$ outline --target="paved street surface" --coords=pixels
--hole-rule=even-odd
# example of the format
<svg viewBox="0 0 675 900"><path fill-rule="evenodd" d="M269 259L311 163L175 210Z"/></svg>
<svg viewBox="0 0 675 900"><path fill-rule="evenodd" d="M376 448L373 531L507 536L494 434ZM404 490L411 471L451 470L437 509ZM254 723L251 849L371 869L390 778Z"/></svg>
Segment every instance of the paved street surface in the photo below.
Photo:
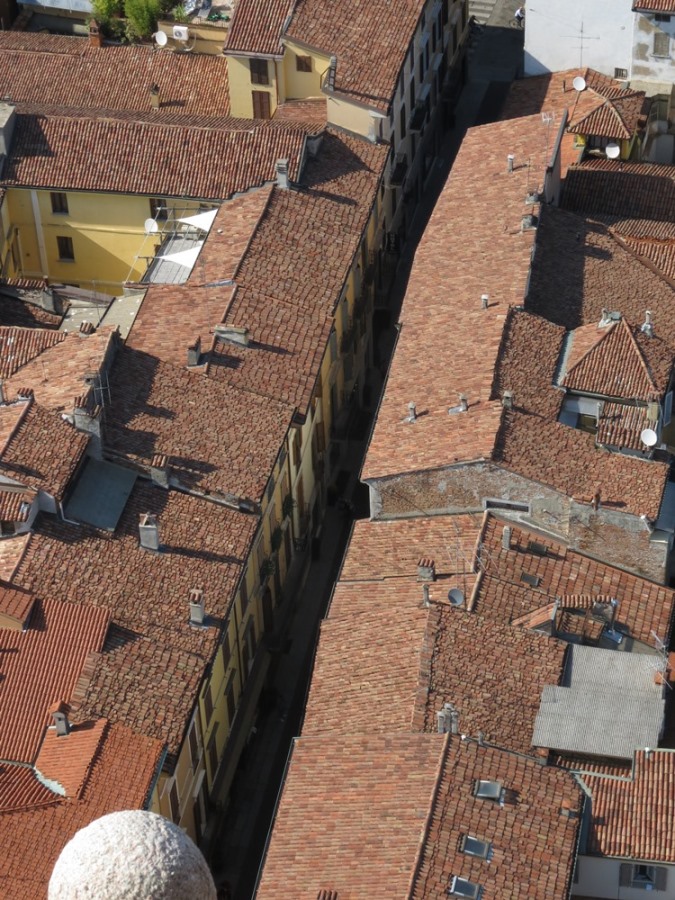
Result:
<svg viewBox="0 0 675 900"><path fill-rule="evenodd" d="M237 776L230 805L222 823L211 860L217 885L229 885L232 900L251 900L293 737L299 733L318 626L329 599L349 535L350 521L334 506L328 508L321 536L320 557L309 562L296 575L298 582L288 592L293 609L284 651L273 662L275 692L266 712L258 717L257 731L246 750L244 764ZM476 29L469 64L469 80L457 108L454 127L447 135L428 190L420 205L401 255L390 300L390 308L397 311L403 298L415 250L467 128L492 121L497 117L509 83L519 73L522 57L523 32L509 26L517 5L513 0L492 1L487 25ZM354 498L365 442L351 441L340 466L351 474L343 497Z"/></svg>

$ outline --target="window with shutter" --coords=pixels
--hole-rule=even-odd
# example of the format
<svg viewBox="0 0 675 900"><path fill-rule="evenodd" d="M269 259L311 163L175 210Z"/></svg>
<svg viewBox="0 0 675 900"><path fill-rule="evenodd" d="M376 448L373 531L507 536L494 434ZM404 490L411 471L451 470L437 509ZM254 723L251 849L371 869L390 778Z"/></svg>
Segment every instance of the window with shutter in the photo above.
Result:
<svg viewBox="0 0 675 900"><path fill-rule="evenodd" d="M664 57L666 58L670 56L670 36L664 32L658 31L654 33L653 51L653 55L659 57Z"/></svg>
<svg viewBox="0 0 675 900"><path fill-rule="evenodd" d="M204 692L203 697L206 726L210 722L213 712L213 703L211 693L210 685L207 685Z"/></svg>
<svg viewBox="0 0 675 900"><path fill-rule="evenodd" d="M270 119L271 115L270 94L266 91L252 91L253 117L259 119Z"/></svg>
<svg viewBox="0 0 675 900"><path fill-rule="evenodd" d="M269 83L268 61L263 59L250 59L249 62L251 79L251 83L261 85L268 85Z"/></svg>
<svg viewBox="0 0 675 900"><path fill-rule="evenodd" d="M169 799L172 819L174 823L178 824L180 818L179 799L175 779L172 783L169 794Z"/></svg>

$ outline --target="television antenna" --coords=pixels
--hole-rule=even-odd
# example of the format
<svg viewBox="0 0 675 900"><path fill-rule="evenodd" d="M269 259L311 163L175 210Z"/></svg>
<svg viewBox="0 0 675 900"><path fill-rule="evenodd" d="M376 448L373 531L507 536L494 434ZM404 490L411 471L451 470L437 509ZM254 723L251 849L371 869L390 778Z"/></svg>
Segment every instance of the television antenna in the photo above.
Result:
<svg viewBox="0 0 675 900"><path fill-rule="evenodd" d="M579 67L583 69L583 61L584 41L600 40L600 36L588 35L584 34L584 23L582 18L579 30L577 34L564 36L566 38L574 38L579 40L579 50L580 54L579 63Z"/></svg>

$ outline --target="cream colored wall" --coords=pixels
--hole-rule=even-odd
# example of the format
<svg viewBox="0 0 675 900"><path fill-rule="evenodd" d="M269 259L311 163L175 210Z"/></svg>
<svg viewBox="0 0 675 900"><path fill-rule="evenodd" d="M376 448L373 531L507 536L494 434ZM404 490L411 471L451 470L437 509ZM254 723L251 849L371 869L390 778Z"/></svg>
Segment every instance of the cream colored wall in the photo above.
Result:
<svg viewBox="0 0 675 900"><path fill-rule="evenodd" d="M192 21L187 24L189 35L189 39L186 46L191 48L191 52L210 55L221 55L227 38L228 28L223 24L203 22L197 23ZM167 21L159 21L157 30L165 33L168 37L167 47L158 52L172 53L181 48L181 44L173 39L173 28L175 24L184 24Z"/></svg>
<svg viewBox="0 0 675 900"><path fill-rule="evenodd" d="M141 280L149 261L141 257L154 257L161 235L145 236L144 224L151 214L149 197L131 195L75 192L66 192L68 214L53 213L49 191L31 191L27 189L10 188L6 200L10 223L18 230L21 255L21 274L28 276L44 276L55 282L63 282L111 294L119 293L124 281ZM197 211L198 201L179 201L165 200L171 215ZM59 260L57 240L59 236L71 238L75 261Z"/></svg>
<svg viewBox="0 0 675 900"><path fill-rule="evenodd" d="M318 98L322 96L321 81L330 64L330 57L299 46L290 41L286 40L283 60L284 84L283 99L292 99ZM297 70L297 56L310 57L312 67L311 72L301 72Z"/></svg>
<svg viewBox="0 0 675 900"><path fill-rule="evenodd" d="M373 118L369 110L356 105L336 96L328 95L327 100L327 121L332 124L368 138L371 133Z"/></svg>
<svg viewBox="0 0 675 900"><path fill-rule="evenodd" d="M275 112L277 104L277 71L273 61L268 59L268 69L270 84L266 86L252 83L249 62L248 58L228 56L228 77L230 96L230 114L235 117L242 118L253 118L252 90L265 91L270 94L270 104L271 116Z"/></svg>
<svg viewBox="0 0 675 900"><path fill-rule="evenodd" d="M621 864L624 860L587 856L580 856L577 862L578 881L573 885L572 896L590 897L610 900L643 900L646 894L645 889L641 888L623 887L619 885ZM675 866L663 866L668 869L666 891L651 891L649 896L666 899L675 897Z"/></svg>

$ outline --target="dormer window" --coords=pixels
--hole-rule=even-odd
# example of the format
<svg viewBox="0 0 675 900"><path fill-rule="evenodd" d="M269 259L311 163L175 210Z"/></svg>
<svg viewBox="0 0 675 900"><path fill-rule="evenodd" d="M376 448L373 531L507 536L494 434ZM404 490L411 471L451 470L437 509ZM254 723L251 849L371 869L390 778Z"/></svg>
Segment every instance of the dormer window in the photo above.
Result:
<svg viewBox="0 0 675 900"><path fill-rule="evenodd" d="M601 402L595 399L577 396L567 396L563 403L559 418L560 423L573 427L591 434L597 433Z"/></svg>
<svg viewBox="0 0 675 900"><path fill-rule="evenodd" d="M474 796L479 799L490 800L501 804L503 802L504 792L501 782L490 780L479 780L475 782L474 791Z"/></svg>
<svg viewBox="0 0 675 900"><path fill-rule="evenodd" d="M457 876L453 876L451 880L448 892L449 896L455 897L472 898L477 900L481 897L482 891L480 886L464 878Z"/></svg>

